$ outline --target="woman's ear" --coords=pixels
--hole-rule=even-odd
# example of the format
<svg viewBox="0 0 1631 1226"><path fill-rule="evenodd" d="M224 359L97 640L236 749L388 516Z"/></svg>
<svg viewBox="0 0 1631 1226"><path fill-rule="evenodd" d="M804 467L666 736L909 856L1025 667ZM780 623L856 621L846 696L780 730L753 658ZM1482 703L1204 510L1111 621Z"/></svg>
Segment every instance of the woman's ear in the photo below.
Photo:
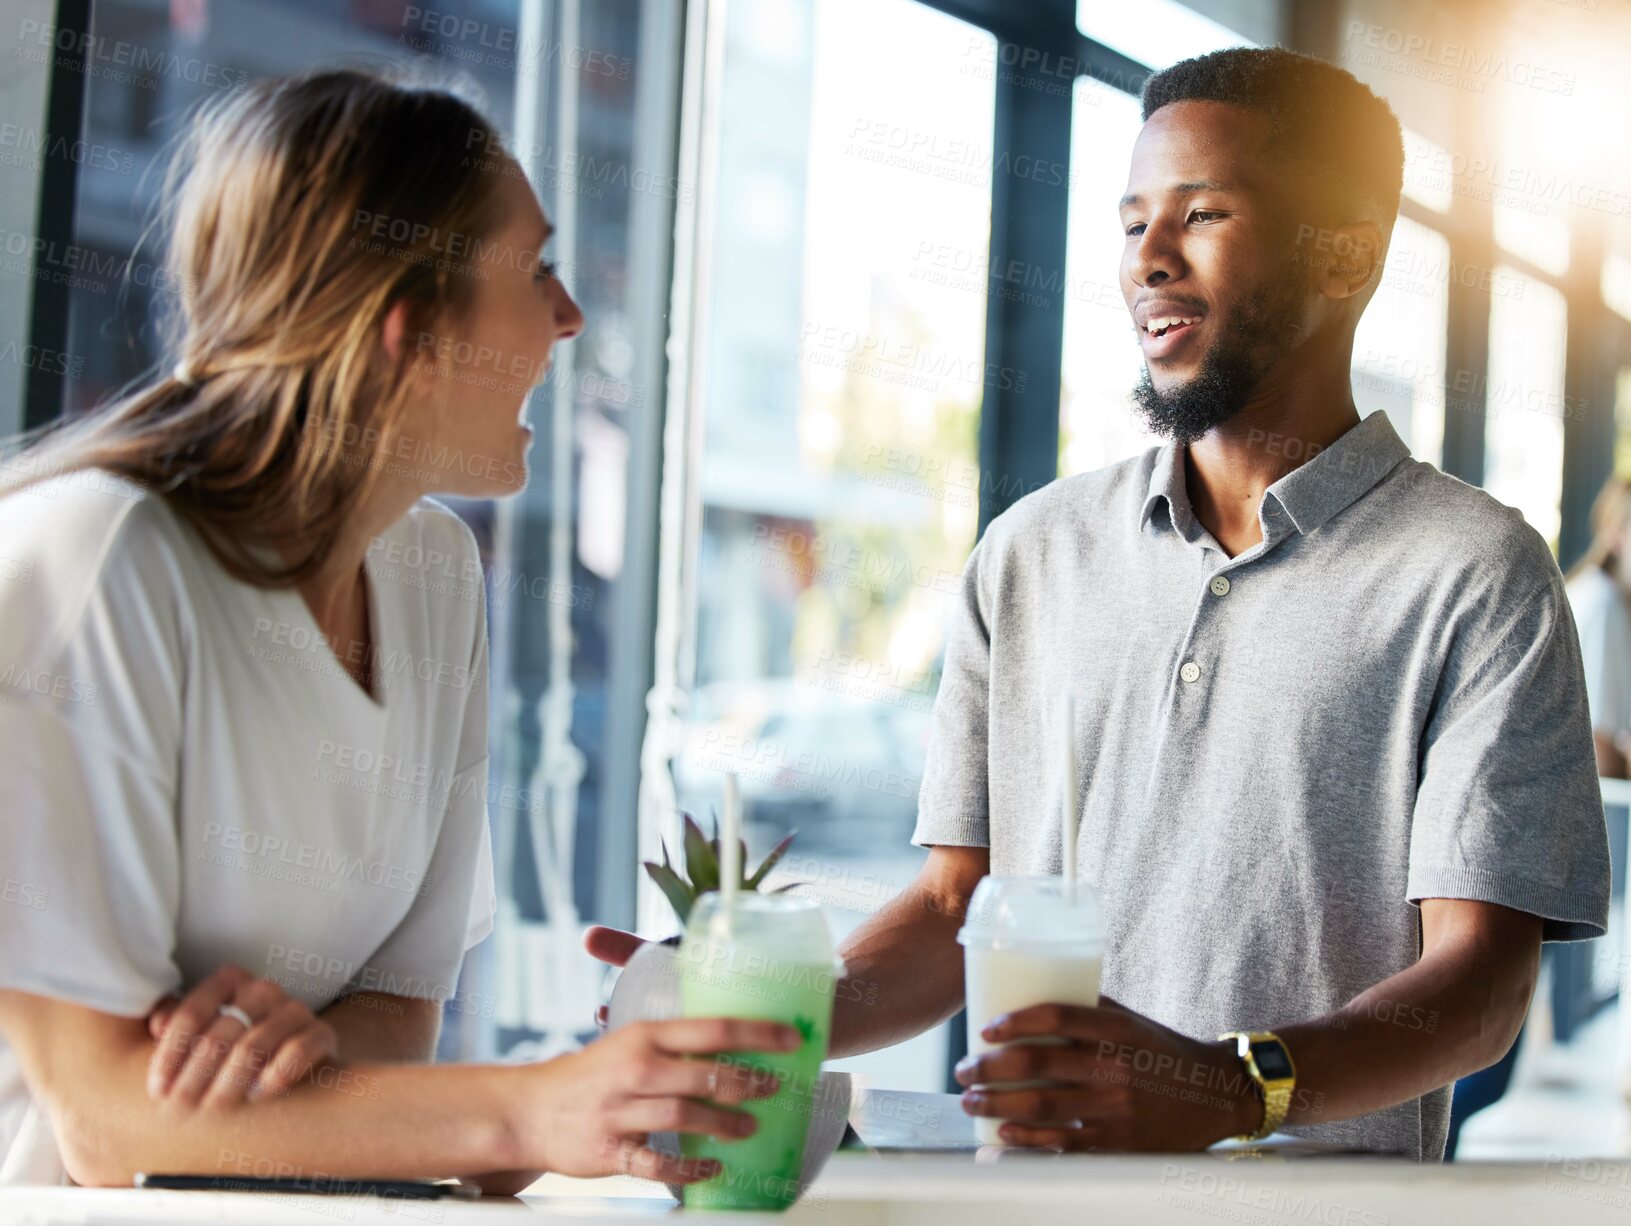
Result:
<svg viewBox="0 0 1631 1226"><path fill-rule="evenodd" d="M393 363L401 362L409 342L411 323L411 307L406 298L398 301L389 309L383 323L381 341L384 349Z"/></svg>

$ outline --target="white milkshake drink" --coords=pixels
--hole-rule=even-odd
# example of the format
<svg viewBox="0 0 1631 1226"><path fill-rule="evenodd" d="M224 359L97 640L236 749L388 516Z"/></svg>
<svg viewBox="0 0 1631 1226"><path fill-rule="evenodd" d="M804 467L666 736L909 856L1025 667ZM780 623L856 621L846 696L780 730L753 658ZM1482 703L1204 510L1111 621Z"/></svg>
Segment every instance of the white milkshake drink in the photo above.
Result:
<svg viewBox="0 0 1631 1226"><path fill-rule="evenodd" d="M980 1035L984 1027L999 1016L1042 1003L1090 1006L1098 1004L1105 932L1096 892L1088 884L1052 877L987 877L977 888L958 939L965 947L965 983L969 1052L979 1054L1005 1045L989 1043ZM1003 1121L989 1117L975 1117L976 1136L982 1145L1004 1145L997 1131ZM990 1084L989 1089L1015 1089L1047 1086L1047 1081ZM1049 1043L1057 1040L1021 1040L1024 1043Z"/></svg>

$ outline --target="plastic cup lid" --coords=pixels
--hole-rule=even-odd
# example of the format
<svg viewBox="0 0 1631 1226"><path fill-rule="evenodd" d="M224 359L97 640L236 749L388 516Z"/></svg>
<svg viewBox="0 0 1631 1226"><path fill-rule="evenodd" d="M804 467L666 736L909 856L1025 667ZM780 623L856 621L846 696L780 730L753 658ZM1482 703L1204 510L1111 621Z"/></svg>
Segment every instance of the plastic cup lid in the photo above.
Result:
<svg viewBox="0 0 1631 1226"><path fill-rule="evenodd" d="M823 910L814 900L787 894L738 893L727 917L719 892L708 892L695 902L682 946L682 952L704 946L732 949L743 955L754 955L778 962L840 966Z"/></svg>
<svg viewBox="0 0 1631 1226"><path fill-rule="evenodd" d="M1098 892L1092 885L1078 879L1068 887L1062 878L1050 876L1002 877L988 876L977 885L958 939L961 943L997 946L1092 946L1102 950L1107 931Z"/></svg>

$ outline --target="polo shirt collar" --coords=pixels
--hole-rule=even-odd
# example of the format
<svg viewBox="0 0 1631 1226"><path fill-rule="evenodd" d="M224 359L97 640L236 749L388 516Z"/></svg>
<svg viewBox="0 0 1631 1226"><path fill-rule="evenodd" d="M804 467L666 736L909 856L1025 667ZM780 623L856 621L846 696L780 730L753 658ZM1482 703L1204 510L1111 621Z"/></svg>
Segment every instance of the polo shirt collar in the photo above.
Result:
<svg viewBox="0 0 1631 1226"><path fill-rule="evenodd" d="M1275 497L1299 532L1307 536L1367 493L1410 454L1408 447L1399 437L1385 413L1378 411L1369 415L1308 462L1271 484L1266 493Z"/></svg>
<svg viewBox="0 0 1631 1226"><path fill-rule="evenodd" d="M1169 519L1174 527L1187 535L1186 529L1192 515L1186 488L1183 451L1176 443L1168 442L1157 451L1150 477L1146 496L1141 507L1139 523L1140 528L1148 521L1160 502L1166 501Z"/></svg>
<svg viewBox="0 0 1631 1226"><path fill-rule="evenodd" d="M1265 492L1265 513L1271 496L1300 534L1311 533L1363 496L1410 454L1384 412L1373 412L1313 458L1271 484ZM1184 475L1183 449L1170 441L1159 449L1150 476L1146 497L1141 505L1139 524L1142 528L1160 501L1165 500L1172 525L1188 538L1193 520Z"/></svg>

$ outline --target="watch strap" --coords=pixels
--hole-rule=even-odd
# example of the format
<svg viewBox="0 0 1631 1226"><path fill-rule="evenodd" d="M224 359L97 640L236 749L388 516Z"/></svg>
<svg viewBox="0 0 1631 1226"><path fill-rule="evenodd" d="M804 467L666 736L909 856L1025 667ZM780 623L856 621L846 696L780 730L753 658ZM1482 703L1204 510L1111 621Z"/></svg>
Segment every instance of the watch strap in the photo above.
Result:
<svg viewBox="0 0 1631 1226"><path fill-rule="evenodd" d="M1237 1136L1230 1139L1249 1142L1261 1140L1277 1131L1288 1115L1295 1084L1295 1068L1285 1044L1271 1031L1249 1032L1229 1032L1219 1036L1221 1041L1232 1041L1248 1075L1257 1086L1264 1102L1264 1115L1260 1127L1254 1132ZM1279 1047L1291 1074L1281 1077L1269 1077L1261 1069L1253 1052L1253 1045L1270 1041Z"/></svg>

